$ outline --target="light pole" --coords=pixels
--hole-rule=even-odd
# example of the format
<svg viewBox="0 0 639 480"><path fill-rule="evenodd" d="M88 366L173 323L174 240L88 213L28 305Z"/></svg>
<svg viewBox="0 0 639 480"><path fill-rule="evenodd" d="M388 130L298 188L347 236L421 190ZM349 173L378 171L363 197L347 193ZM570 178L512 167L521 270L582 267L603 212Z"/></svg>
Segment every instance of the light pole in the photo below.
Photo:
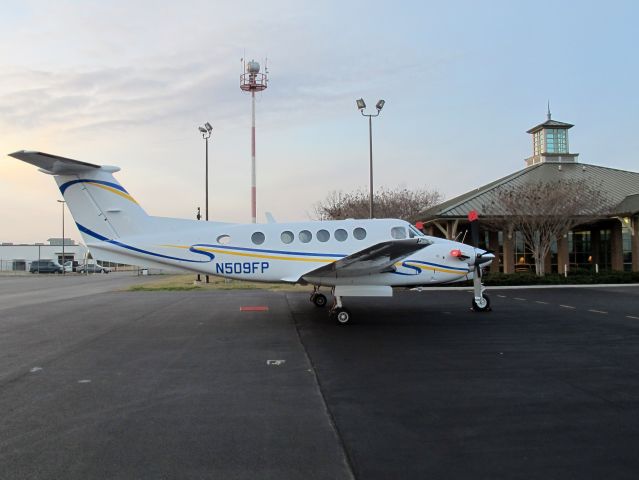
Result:
<svg viewBox="0 0 639 480"><path fill-rule="evenodd" d="M375 117L379 115L385 103L383 99L378 101L376 105L377 113L373 114L365 114L364 110L366 107L365 101L361 98L356 101L357 107L363 116L368 117L369 123L369 173L370 171L369 180L370 184L369 205L369 216L372 220L374 216L373 193L373 166L372 143L372 117Z"/></svg>
<svg viewBox="0 0 639 480"><path fill-rule="evenodd" d="M64 211L65 203L67 203L63 200L57 200L57 202L61 203L62 211L62 262L63 272L61 273L65 274L66 270L64 264L66 260L65 251L65 230Z"/></svg>
<svg viewBox="0 0 639 480"><path fill-rule="evenodd" d="M209 220L208 211L208 204L209 206L208 197L208 141L211 135L212 127L210 123L206 122L203 126L199 126L198 129L202 134L202 138L205 139L205 220L208 221Z"/></svg>
<svg viewBox="0 0 639 480"><path fill-rule="evenodd" d="M209 221L209 217L208 184L208 180L209 176L208 171L208 143L210 136L211 138L212 127L209 122L205 122L204 126L199 126L198 129L201 134L202 132L202 138L205 139L205 221ZM209 283L209 277L210 276L206 275L206 283ZM199 214L199 208L198 210L198 216ZM199 274L198 279L199 281Z"/></svg>

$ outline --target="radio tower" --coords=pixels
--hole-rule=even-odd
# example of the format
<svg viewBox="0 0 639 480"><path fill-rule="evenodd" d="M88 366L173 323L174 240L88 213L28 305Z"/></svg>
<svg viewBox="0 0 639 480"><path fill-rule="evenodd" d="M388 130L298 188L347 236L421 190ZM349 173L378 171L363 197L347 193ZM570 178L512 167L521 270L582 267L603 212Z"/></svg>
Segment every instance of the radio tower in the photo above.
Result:
<svg viewBox="0 0 639 480"><path fill-rule="evenodd" d="M256 162L255 129L255 91L260 92L266 89L268 80L267 76L268 72L267 66L264 74L260 73L260 66L258 62L251 60L245 65L244 72L240 77L240 87L242 91L251 92L252 106L251 148L251 197L252 223L256 223Z"/></svg>

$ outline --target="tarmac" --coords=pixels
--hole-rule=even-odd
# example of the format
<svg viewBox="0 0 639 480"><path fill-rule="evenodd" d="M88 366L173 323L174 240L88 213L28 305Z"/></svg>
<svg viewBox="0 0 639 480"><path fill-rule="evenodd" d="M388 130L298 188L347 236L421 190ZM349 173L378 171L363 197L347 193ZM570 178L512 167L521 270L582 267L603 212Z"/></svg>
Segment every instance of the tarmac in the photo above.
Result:
<svg viewBox="0 0 639 480"><path fill-rule="evenodd" d="M639 464L639 286L579 289L515 289L491 292L492 313L470 312L471 295L467 290L399 292L391 299L346 298L345 303L355 317L353 325L336 325L303 294L261 291L128 292L119 290L149 279L119 274L93 275L85 278L0 277L0 478L15 479L173 479L267 479L636 478Z"/></svg>

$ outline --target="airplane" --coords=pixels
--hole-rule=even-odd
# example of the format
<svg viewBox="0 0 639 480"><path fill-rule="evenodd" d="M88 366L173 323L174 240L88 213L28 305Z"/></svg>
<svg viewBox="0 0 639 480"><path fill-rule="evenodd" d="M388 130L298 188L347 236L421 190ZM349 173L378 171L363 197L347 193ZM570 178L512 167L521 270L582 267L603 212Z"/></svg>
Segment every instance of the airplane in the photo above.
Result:
<svg viewBox="0 0 639 480"><path fill-rule="evenodd" d="M314 286L310 299L318 307L325 307L328 299L319 289L329 287L334 298L329 314L338 324L348 324L354 316L343 306L343 297L392 297L394 287L419 287L473 280L472 309L479 312L490 311L490 300L481 281L482 270L492 262L495 254L477 247L479 240L477 216L473 211L469 216L473 245L425 235L408 222L398 219L355 219L286 223L244 224L169 218L148 215L133 197L113 176L121 168L107 165L98 165L40 152L22 150L9 155L37 167L39 171L53 176L83 238L93 257L100 260L157 268L168 268L247 281L295 283Z"/></svg>

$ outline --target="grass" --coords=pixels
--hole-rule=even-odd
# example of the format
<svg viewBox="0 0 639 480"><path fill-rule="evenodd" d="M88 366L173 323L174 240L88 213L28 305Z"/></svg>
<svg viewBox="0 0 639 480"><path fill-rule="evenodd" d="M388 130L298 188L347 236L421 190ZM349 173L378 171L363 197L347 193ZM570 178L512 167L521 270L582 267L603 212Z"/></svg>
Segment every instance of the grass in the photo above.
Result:
<svg viewBox="0 0 639 480"><path fill-rule="evenodd" d="M274 283L250 282L235 280L227 280L222 278L210 276L210 284L204 283L205 277L201 276L202 281L198 284L195 283L196 275L192 274L186 274L184 275L163 275L156 280L140 285L136 285L128 288L127 291L196 291L219 290L258 290L281 291L293 291L308 292L310 287L290 284Z"/></svg>
<svg viewBox="0 0 639 480"><path fill-rule="evenodd" d="M209 285L203 282L195 285L196 275L192 274L183 275L161 275L156 279L142 285L129 286L128 291L196 291L219 290L259 290L297 292L310 292L310 287L292 284L252 282L233 280L227 280L222 278L211 276ZM596 275L582 272L574 274L569 274L567 278L558 274L548 274L542 277L538 277L533 273L525 272L511 274L491 273L484 275L484 283L488 286L499 286L510 285L514 286L537 285L605 284L630 283L639 283L639 272L604 272ZM459 282L449 286L471 286L472 282ZM204 280L204 276L200 277Z"/></svg>

